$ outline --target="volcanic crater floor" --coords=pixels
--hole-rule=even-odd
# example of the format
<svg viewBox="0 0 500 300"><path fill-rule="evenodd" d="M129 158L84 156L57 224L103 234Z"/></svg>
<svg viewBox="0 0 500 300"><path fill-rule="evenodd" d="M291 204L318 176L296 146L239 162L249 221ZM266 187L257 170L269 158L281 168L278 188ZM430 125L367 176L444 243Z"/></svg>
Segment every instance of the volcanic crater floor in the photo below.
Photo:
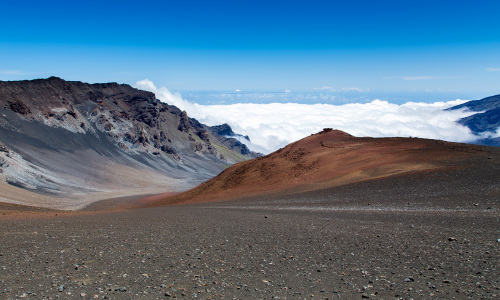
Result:
<svg viewBox="0 0 500 300"><path fill-rule="evenodd" d="M497 298L500 294L500 251L499 209L471 203L463 209L433 209L430 205L427 210L396 209L370 209L366 204L348 209L317 209L326 206L297 197L285 204L262 206L262 198L211 204L159 207L110 212L87 212L27 211L5 215L0 220L0 299L30 298L35 299L148 299L191 298L214 299L236 298L241 299L298 298L343 299L370 298L374 299L465 298Z"/></svg>
<svg viewBox="0 0 500 300"><path fill-rule="evenodd" d="M73 212L0 205L0 299L168 299L175 298L194 299L360 299L498 299L500 295L500 162L497 149L489 148L488 152L441 161L445 167L412 172L321 189L277 191L225 201L138 208L157 200L168 195L143 199L128 197L92 204L86 210Z"/></svg>

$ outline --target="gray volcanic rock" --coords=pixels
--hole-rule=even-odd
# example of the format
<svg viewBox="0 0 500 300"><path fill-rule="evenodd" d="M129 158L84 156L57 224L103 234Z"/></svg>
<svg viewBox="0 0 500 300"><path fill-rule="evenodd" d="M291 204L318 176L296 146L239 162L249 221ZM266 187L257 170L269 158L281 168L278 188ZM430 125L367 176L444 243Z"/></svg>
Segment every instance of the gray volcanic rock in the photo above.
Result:
<svg viewBox="0 0 500 300"><path fill-rule="evenodd" d="M144 171L156 178L154 173L165 179L165 191L180 191L194 186L216 175L227 166L254 157L249 153L243 153L238 145L233 148L220 141L226 137L219 136L177 108L157 100L153 93L135 89L128 85L115 83L93 84L63 80L56 77L45 79L0 82L0 144L9 152L1 152L2 168L1 182L42 194L61 197L76 193L105 192L111 189L116 190L133 186L130 182L115 182L113 169L128 168ZM0 201L12 202L3 191ZM143 180L144 173L134 171L131 176L140 176Z"/></svg>
<svg viewBox="0 0 500 300"><path fill-rule="evenodd" d="M243 155L249 156L253 158L261 157L262 155L261 153L253 152L243 143L239 140L245 140L250 141L249 136L244 136L240 134L234 133L231 127L226 122L225 124L214 126L207 127L207 129L219 137L219 141L231 149L237 151Z"/></svg>
<svg viewBox="0 0 500 300"><path fill-rule="evenodd" d="M250 138L248 136L244 136L239 134L234 133L231 127L226 122L225 124L213 126L210 127L210 130L215 133L221 136L230 137L241 137L249 141L250 141Z"/></svg>

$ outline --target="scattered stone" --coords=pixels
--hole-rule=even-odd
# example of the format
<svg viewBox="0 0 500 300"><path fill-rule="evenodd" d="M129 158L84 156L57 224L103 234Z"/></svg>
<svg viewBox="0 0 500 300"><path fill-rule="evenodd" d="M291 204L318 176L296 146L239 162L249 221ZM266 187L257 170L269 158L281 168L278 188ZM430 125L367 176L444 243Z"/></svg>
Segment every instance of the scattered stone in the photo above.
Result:
<svg viewBox="0 0 500 300"><path fill-rule="evenodd" d="M458 240L454 237L450 237L449 236L448 241L455 241Z"/></svg>
<svg viewBox="0 0 500 300"><path fill-rule="evenodd" d="M415 279L411 276L407 276L409 277L405 277L404 281L407 282L413 282L414 280Z"/></svg>
<svg viewBox="0 0 500 300"><path fill-rule="evenodd" d="M58 287L58 291L61 292L63 292L65 287L63 286L65 285L59 285Z"/></svg>

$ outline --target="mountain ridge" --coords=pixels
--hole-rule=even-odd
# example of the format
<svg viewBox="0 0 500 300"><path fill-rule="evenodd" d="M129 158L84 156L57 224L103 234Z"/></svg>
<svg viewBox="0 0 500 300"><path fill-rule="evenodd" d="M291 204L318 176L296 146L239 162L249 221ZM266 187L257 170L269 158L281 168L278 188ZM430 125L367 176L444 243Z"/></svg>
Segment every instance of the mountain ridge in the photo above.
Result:
<svg viewBox="0 0 500 300"><path fill-rule="evenodd" d="M89 84L77 81L68 81L55 77L44 79L17 81L0 81L0 143L5 151L0 152L0 182L9 192L0 193L2 201L22 204L27 191L43 197L53 198L64 207L81 206L85 193L92 195L110 190L118 191L133 186L131 193L157 193L163 191L180 191L196 185L216 175L226 167L234 163L259 156L260 154L245 150L237 140L224 143L228 138L220 136L176 107L159 101L153 93L136 89L126 84L110 83ZM130 175L113 178L113 167ZM136 181L144 184L146 188L126 178L139 177ZM153 178L148 182L143 176ZM155 186L163 186L164 190L160 190Z"/></svg>
<svg viewBox="0 0 500 300"><path fill-rule="evenodd" d="M500 147L500 137L496 137L500 128L500 95L496 95L488 97L479 100L472 100L467 102L447 109L448 110L466 109L476 113L458 120L457 123L461 124L469 128L479 139L473 143L484 145L495 146Z"/></svg>

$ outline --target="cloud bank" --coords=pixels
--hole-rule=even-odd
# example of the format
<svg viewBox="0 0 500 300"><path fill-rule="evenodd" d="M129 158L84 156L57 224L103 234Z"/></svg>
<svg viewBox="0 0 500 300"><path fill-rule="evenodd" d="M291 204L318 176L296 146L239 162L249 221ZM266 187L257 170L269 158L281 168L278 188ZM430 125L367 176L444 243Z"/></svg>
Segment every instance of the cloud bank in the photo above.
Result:
<svg viewBox="0 0 500 300"><path fill-rule="evenodd" d="M249 136L251 140L250 149L265 153L269 153L325 128L331 128L343 130L355 136L388 137L398 136L403 137L416 137L438 139L457 142L465 142L477 139L468 128L456 123L458 119L468 116L474 113L463 110L444 111L444 109L466 102L462 100L458 100L446 102L424 103L408 102L401 105L394 104L381 100L374 100L368 103L355 103L340 105L318 104L279 103L257 104L247 103L223 105L200 105L183 99L180 94L171 93L166 87L158 88L148 79L137 82L136 87L155 93L158 99L187 111L188 115L207 125L216 125L227 123L238 133Z"/></svg>

